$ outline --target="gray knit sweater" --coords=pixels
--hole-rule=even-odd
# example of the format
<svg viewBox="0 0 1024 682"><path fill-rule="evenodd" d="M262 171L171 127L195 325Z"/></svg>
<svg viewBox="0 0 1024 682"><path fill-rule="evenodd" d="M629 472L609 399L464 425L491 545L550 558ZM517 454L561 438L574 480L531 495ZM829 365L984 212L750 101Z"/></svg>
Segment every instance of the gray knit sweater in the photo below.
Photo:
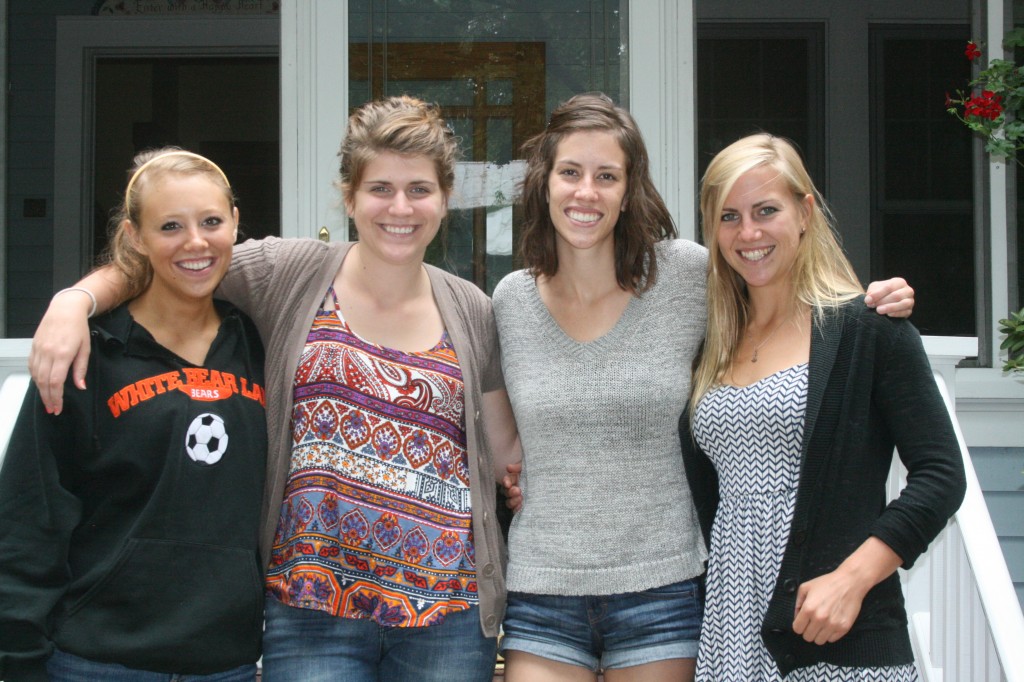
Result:
<svg viewBox="0 0 1024 682"><path fill-rule="evenodd" d="M523 507L513 520L509 538L508 586L511 591L567 595L598 595L640 591L694 577L704 571L706 552L683 469L677 425L689 395L691 364L706 331L705 281L707 256L704 248L689 241L672 240L657 244L658 276L655 287L631 300L616 326L602 338L579 344L561 330L540 298L534 278L525 271L514 272L501 281L492 296L502 349L502 366L524 450Z"/></svg>

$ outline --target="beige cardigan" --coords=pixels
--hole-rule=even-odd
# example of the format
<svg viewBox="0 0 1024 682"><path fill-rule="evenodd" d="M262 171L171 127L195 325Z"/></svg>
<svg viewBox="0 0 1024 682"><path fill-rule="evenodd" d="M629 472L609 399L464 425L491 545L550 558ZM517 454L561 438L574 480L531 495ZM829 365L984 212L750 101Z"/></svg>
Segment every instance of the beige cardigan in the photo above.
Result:
<svg viewBox="0 0 1024 682"><path fill-rule="evenodd" d="M235 247L231 267L217 294L235 304L255 321L266 348L266 374L268 449L260 547L263 566L267 565L279 518L291 457L292 386L302 350L318 307L352 243L326 243L310 239L270 239L250 240ZM433 294L457 354L464 381L467 449L472 499L472 517L482 630L486 636L496 636L504 615L506 551L495 514L496 494L492 457L485 438L481 420L481 394L503 388L498 342L490 299L473 284L427 264Z"/></svg>

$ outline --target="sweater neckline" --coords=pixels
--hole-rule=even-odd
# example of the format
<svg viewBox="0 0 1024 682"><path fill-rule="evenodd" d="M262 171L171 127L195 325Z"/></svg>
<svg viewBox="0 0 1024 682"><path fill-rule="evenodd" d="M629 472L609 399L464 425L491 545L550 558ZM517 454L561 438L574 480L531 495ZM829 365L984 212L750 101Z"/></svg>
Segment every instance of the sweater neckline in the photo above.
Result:
<svg viewBox="0 0 1024 682"><path fill-rule="evenodd" d="M565 352L572 354L599 354L623 341L639 327L635 322L642 314L643 298L634 294L613 327L603 335L590 341L579 341L568 335L553 316L541 297L536 278L525 272L528 282L528 303L550 340Z"/></svg>

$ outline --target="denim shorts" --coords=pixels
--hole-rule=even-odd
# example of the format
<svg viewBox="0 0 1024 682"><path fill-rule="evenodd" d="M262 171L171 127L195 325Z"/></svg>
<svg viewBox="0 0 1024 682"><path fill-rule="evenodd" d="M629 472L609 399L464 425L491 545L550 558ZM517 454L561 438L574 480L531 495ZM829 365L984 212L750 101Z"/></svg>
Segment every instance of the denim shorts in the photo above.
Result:
<svg viewBox="0 0 1024 682"><path fill-rule="evenodd" d="M575 596L541 595L515 592L509 593L501 647L503 651L514 650L593 670L623 668L677 658L696 658L704 603L703 576L641 592L601 596Z"/></svg>

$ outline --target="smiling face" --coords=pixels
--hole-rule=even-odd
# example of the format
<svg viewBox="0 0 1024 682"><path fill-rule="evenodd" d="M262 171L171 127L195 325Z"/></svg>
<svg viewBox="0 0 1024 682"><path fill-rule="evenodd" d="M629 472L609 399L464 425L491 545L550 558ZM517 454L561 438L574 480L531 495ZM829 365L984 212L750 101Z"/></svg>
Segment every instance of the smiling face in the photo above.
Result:
<svg viewBox="0 0 1024 682"><path fill-rule="evenodd" d="M724 259L743 279L751 292L757 288L782 286L788 289L792 282L792 270L813 203L811 194L798 199L789 188L784 178L773 167L764 165L749 170L738 178L726 197L720 214L717 232L717 244Z"/></svg>
<svg viewBox="0 0 1024 682"><path fill-rule="evenodd" d="M393 264L421 263L428 246L435 236L446 213L446 198L439 184L435 163L425 156L405 156L390 152L383 152L365 165L358 185L354 188L346 207L355 224L363 253Z"/></svg>
<svg viewBox="0 0 1024 682"><path fill-rule="evenodd" d="M230 263L233 244L237 235L238 211L231 206L224 189L202 174L184 174L164 171L147 181L138 197L141 208L138 226L129 222L126 226L138 251L150 261L154 275L147 293L174 297L192 301L212 298L213 292L226 273Z"/></svg>
<svg viewBox="0 0 1024 682"><path fill-rule="evenodd" d="M558 145L548 181L548 201L550 218L556 230L556 243L560 255L565 255L569 250L585 250L597 248L614 249L614 229L622 210L627 187L627 162L625 153L611 132L596 130L575 132L565 137Z"/></svg>

